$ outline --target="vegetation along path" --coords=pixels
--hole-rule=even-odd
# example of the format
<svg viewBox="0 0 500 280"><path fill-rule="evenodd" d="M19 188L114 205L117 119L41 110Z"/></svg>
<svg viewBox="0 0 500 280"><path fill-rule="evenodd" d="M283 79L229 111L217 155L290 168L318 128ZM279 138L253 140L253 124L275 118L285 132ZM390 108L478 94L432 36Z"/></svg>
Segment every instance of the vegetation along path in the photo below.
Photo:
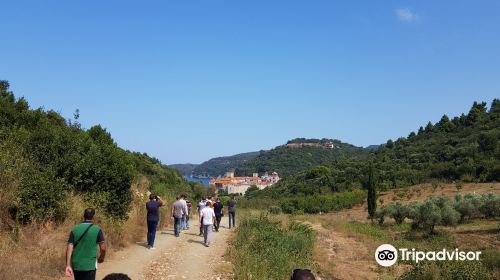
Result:
<svg viewBox="0 0 500 280"><path fill-rule="evenodd" d="M194 217L193 222L190 229L182 232L178 239L173 234L173 228L157 232L155 244L156 250L148 250L143 243L138 244L129 247L115 254L113 258L99 266L97 279L102 279L106 274L119 272L128 274L133 279L149 279L153 280L168 279L226 279L223 275L231 265L225 262L223 257L227 248L227 241L232 231L222 224L219 232L212 233L212 245L208 248L203 245L203 236L198 236L199 230L199 224ZM228 221L223 219L223 223Z"/></svg>

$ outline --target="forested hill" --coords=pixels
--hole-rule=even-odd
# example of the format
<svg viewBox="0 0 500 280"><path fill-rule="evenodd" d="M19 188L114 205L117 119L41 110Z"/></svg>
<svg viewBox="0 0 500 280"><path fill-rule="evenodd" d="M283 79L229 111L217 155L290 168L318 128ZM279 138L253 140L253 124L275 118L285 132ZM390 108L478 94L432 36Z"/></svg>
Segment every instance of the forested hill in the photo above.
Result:
<svg viewBox="0 0 500 280"><path fill-rule="evenodd" d="M269 151L263 152L253 159L239 166L236 170L237 175L247 176L255 172L261 173L268 172L276 172L285 177L297 174L314 166L334 163L344 158L360 155L366 151L362 148L333 139L312 139L299 138L288 141L285 145L279 146ZM329 142L331 146L327 147Z"/></svg>
<svg viewBox="0 0 500 280"><path fill-rule="evenodd" d="M179 171L182 175L190 175L195 172L194 171L198 164L192 164L189 163L185 164L172 164L167 166L170 168L172 168Z"/></svg>
<svg viewBox="0 0 500 280"><path fill-rule="evenodd" d="M66 120L56 112L30 108L25 98L16 98L10 90L8 81L0 81L0 219L4 222L8 219L15 219L25 222L37 220L63 220L68 214L70 207L68 197L72 195L82 196L86 204L97 208L109 216L121 219L126 218L132 198L131 183L140 176L146 176L154 189L162 193L191 191L189 186L175 170L163 167L159 161L144 154L130 152L118 147L108 132L99 125L84 130L78 122L78 112L73 121Z"/></svg>
<svg viewBox="0 0 500 280"><path fill-rule="evenodd" d="M370 164L374 167L378 189L383 190L437 180L461 182L483 182L500 181L500 99L494 99L489 109L486 103L474 103L469 112L451 119L445 115L435 124L431 122L406 136L400 138L395 141L391 140L368 154L335 161L324 162L321 166L317 166L280 181L276 186L266 189L258 194L264 196L309 195L317 193L325 193L345 190L361 186ZM281 146L281 150L287 149Z"/></svg>
<svg viewBox="0 0 500 280"><path fill-rule="evenodd" d="M249 153L244 153L228 156L213 158L198 165L194 168L193 173L196 175L209 175L215 177L222 175L229 171L234 169L239 166L254 158L260 154L260 152L247 152Z"/></svg>

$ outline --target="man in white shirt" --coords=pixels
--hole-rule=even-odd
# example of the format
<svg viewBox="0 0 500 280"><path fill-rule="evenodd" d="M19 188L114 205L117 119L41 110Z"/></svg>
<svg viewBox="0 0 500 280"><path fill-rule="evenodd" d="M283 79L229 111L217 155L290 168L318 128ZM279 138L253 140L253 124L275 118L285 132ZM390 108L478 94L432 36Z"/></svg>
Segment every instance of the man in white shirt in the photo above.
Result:
<svg viewBox="0 0 500 280"><path fill-rule="evenodd" d="M213 208L210 207L212 203L208 202L207 201L206 206L206 207L201 210L200 219L200 223L203 225L204 243L206 247L209 247L212 233L213 232L213 228L214 222L216 218Z"/></svg>
<svg viewBox="0 0 500 280"><path fill-rule="evenodd" d="M187 195L183 194L182 195L180 200L184 207L184 211L186 214L182 217L181 224L181 230L187 230L187 217L188 209L186 199Z"/></svg>
<svg viewBox="0 0 500 280"><path fill-rule="evenodd" d="M201 211L206 207L206 203L207 201L205 197L203 197L201 201L198 204L198 212L201 219ZM201 236L203 233L203 225L204 224L200 223L200 231L199 235Z"/></svg>

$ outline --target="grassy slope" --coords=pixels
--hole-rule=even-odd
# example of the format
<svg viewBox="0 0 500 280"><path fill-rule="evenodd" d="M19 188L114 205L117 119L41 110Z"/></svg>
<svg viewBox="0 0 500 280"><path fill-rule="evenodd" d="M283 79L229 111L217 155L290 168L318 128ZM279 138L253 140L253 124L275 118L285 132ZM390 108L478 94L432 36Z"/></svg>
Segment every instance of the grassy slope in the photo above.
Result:
<svg viewBox="0 0 500 280"><path fill-rule="evenodd" d="M373 253L378 246L384 243L392 244L398 247L416 248L422 250L427 250L447 248L452 249L457 248L465 250L482 250L485 257L483 261L496 278L500 276L500 269L498 265L500 246L500 229L498 221L479 219L458 226L454 228L446 227L438 227L436 235L428 235L421 233L409 232L410 226L408 222L398 226L391 221L382 226L370 223L366 218L366 205L360 205L350 209L324 215L307 215L295 217L299 220L306 221L313 224L319 235L316 245L315 256L319 269L326 278L333 277L343 279L351 279L352 276L356 276L360 279L368 279L376 277L381 277L391 279L409 269L407 264L399 264L389 269L383 269L377 265L373 257ZM406 190L398 190L384 193L379 197L386 203L396 200L406 203L423 200L428 197L444 195L451 197L457 194L476 193L493 193L500 194L500 184L496 183L488 184L468 184L458 192L454 185L443 185L435 189L430 185L415 186Z"/></svg>

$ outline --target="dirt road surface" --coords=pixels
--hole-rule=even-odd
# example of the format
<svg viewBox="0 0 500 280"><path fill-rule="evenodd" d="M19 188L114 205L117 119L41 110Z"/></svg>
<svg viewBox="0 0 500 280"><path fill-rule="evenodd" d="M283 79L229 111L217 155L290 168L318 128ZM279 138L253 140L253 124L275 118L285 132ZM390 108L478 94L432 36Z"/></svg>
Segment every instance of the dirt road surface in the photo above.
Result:
<svg viewBox="0 0 500 280"><path fill-rule="evenodd" d="M230 269L230 263L225 262L223 257L226 251L227 245L227 240L233 231L222 225L219 232L213 232L211 245L208 248L203 245L203 236L199 236L199 223L193 218L194 222L189 230L182 231L179 237L175 237L172 228L157 232L155 244L156 250L150 250L146 248L145 243L138 243L114 254L112 258L100 265L97 274L97 279L101 279L106 275L110 273L124 273L134 280L146 279L150 280L199 279L229 279L228 272Z"/></svg>

